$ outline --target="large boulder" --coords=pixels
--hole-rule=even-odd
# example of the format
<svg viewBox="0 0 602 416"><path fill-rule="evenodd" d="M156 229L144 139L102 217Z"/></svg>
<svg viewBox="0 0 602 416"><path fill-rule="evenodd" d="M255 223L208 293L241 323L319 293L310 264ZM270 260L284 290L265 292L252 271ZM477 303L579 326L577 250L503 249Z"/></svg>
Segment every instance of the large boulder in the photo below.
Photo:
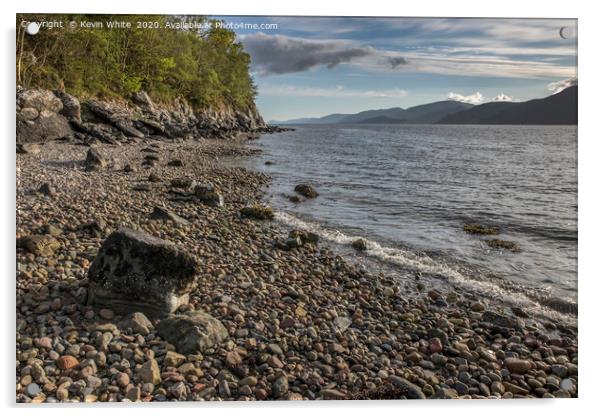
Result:
<svg viewBox="0 0 602 416"><path fill-rule="evenodd" d="M97 149L91 147L86 154L86 158L84 162L84 167L86 171L96 171L104 169L106 167L107 163L103 156L99 153Z"/></svg>
<svg viewBox="0 0 602 416"><path fill-rule="evenodd" d="M191 255L171 243L139 231L124 228L112 233L103 243L88 272L89 286L89 294L88 303L94 306L111 309L118 313L141 312L151 316L163 316L174 312L182 305L188 303L189 293L194 286L198 265Z"/></svg>
<svg viewBox="0 0 602 416"><path fill-rule="evenodd" d="M55 96L61 100L62 104L62 110L60 110L60 114L61 114L70 120L75 120L81 123L81 108L79 100L73 96L63 91L58 90L54 92Z"/></svg>
<svg viewBox="0 0 602 416"><path fill-rule="evenodd" d="M30 143L43 142L71 136L73 132L66 118L58 112L64 109L61 100L50 91L38 89L29 89L31 90L20 89L17 94L17 98L16 107L17 111L16 118L16 135L17 143Z"/></svg>
<svg viewBox="0 0 602 416"><path fill-rule="evenodd" d="M212 346L225 340L228 336L228 332L221 322L207 313L200 311L192 311L184 314L175 315L165 319L161 320L157 326L157 332L163 339L176 346L177 351L183 354L192 354L201 353Z"/></svg>

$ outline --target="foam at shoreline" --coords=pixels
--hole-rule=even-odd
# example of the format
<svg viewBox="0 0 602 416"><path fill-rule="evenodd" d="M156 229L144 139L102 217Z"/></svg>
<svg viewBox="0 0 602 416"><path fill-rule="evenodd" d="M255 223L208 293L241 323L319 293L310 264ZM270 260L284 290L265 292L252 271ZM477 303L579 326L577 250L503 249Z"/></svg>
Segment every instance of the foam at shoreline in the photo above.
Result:
<svg viewBox="0 0 602 416"><path fill-rule="evenodd" d="M317 223L304 220L284 211L277 211L274 218L283 224L291 227L313 232L319 235L321 239L339 245L349 245L358 238L363 238L367 243L367 250L363 253L369 257L402 268L427 275L442 277L451 285L480 294L489 298L494 298L512 306L519 306L532 315L550 319L570 325L576 325L577 321L575 316L557 311L543 305L531 298L520 292L520 284L517 284L517 291L510 291L490 280L476 280L466 274L443 261L436 260L424 254L418 254L408 249L384 246L377 242L358 235L349 235L339 230L327 228Z"/></svg>

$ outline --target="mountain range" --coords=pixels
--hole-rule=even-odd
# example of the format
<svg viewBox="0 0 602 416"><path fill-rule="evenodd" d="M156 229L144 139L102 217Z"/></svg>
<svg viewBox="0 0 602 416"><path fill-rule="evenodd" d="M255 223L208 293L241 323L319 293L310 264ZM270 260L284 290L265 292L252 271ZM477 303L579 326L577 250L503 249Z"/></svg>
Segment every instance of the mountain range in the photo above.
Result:
<svg viewBox="0 0 602 416"><path fill-rule="evenodd" d="M387 109L369 110L353 114L332 114L317 118L303 118L272 122L276 124L537 124L542 125L577 124L577 86L572 86L560 92L542 99L535 99L523 102L492 102L476 105L451 100L435 102L416 106L405 109L397 107Z"/></svg>

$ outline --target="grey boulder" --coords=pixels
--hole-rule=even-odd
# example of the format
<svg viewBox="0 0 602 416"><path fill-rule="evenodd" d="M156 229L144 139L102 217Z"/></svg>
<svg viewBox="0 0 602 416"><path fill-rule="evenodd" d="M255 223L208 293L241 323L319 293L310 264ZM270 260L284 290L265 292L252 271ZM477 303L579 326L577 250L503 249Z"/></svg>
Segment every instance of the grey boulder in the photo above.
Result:
<svg viewBox="0 0 602 416"><path fill-rule="evenodd" d="M157 326L157 333L164 339L175 346L178 352L184 354L193 354L203 352L207 349L225 340L228 336L228 332L221 322L207 313L200 311L192 311L182 314L174 315L165 319L161 320Z"/></svg>

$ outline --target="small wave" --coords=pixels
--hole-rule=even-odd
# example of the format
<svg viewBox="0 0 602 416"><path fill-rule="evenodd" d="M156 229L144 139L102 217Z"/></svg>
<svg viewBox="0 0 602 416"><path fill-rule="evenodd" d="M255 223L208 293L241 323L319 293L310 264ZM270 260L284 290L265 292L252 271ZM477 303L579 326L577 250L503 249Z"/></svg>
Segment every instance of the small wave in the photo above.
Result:
<svg viewBox="0 0 602 416"><path fill-rule="evenodd" d="M377 242L358 235L349 235L337 229L330 229L317 223L303 220L286 212L278 211L275 215L275 219L280 222L292 227L316 233L323 239L336 244L348 245L360 237L367 241L366 255L377 259L412 271L441 277L453 284L457 285L469 290L477 292L489 297L494 297L507 303L527 308L530 312L570 324L575 324L576 320L571 316L544 307L542 303L536 302L531 298L522 293L508 290L490 280L476 280L452 265L442 261L434 259L426 254L413 252L409 249L383 246Z"/></svg>

